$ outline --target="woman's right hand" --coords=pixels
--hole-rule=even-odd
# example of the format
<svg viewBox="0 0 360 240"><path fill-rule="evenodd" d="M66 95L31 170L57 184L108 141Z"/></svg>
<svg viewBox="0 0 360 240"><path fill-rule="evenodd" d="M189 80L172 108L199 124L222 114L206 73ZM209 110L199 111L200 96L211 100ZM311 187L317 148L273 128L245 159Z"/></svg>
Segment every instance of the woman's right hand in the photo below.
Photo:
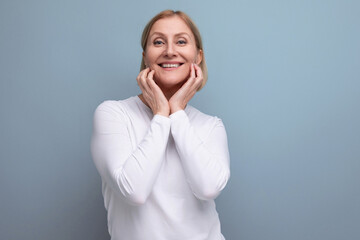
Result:
<svg viewBox="0 0 360 240"><path fill-rule="evenodd" d="M168 117L170 112L169 102L168 101L160 88L155 82L153 78L155 71L156 70L150 70L150 68L146 68L140 72L137 78L137 81L140 88L141 89L143 98L146 102L145 104L147 104L151 109L154 115L159 114Z"/></svg>

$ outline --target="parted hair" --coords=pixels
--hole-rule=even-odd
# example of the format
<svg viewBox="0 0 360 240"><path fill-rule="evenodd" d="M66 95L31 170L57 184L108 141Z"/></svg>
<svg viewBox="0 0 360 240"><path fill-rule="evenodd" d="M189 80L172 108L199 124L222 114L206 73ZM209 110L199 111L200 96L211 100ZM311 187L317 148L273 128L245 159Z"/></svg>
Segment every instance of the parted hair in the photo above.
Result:
<svg viewBox="0 0 360 240"><path fill-rule="evenodd" d="M203 75L203 80L202 84L198 90L198 91L202 88L203 88L207 81L208 77L208 73L205 59L202 41L201 37L200 32L195 24L189 16L185 13L181 11L165 10L154 16L149 22L148 22L143 31L141 39L141 45L144 53L146 51L147 45L148 40L151 29L155 22L161 19L176 16L180 17L191 30L195 38L195 41L197 49L199 52L201 50L202 57L202 61L200 62L199 67L201 68ZM144 57L143 57L141 62L140 71L141 71L146 68L145 62L144 61Z"/></svg>

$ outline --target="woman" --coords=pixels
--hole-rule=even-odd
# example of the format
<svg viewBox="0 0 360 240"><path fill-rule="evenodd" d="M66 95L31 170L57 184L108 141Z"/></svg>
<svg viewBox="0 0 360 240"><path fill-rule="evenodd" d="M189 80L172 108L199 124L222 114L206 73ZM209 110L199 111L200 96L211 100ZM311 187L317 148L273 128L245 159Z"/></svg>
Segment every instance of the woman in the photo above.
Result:
<svg viewBox="0 0 360 240"><path fill-rule="evenodd" d="M221 233L220 224L214 201L226 184L230 176L228 147L226 134L222 121L215 117L209 116L188 105L189 101L199 89L203 87L207 79L207 72L200 33L190 18L184 12L167 10L155 16L144 29L142 37L143 59L137 81L142 94L120 101L105 101L98 106L94 115L94 128L91 147L93 159L102 179L102 191L108 215L108 227L112 240L170 240L174 239L189 240L219 240L224 238Z"/></svg>

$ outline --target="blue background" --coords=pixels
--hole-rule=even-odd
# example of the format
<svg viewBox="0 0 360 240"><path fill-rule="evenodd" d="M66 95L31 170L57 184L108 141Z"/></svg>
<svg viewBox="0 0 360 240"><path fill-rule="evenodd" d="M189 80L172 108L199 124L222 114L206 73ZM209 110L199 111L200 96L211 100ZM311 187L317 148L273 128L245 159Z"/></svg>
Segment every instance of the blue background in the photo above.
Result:
<svg viewBox="0 0 360 240"><path fill-rule="evenodd" d="M0 197L0 239L32 240L47 239L109 239L106 226L106 214L101 193L101 181L90 156L90 142L93 112L98 104L107 99L123 99L139 93L136 81L141 59L140 37L143 28L149 19L162 10L170 8L187 12L197 24L202 34L209 71L209 83L192 99L192 104L204 112L222 118L227 129L231 156L231 178L226 188L216 201L225 237L231 240L305 240L360 239L360 26L360 1L345 0L268 1L264 0L240 1L149 1L73 0L51 1L1 0L0 5Z"/></svg>

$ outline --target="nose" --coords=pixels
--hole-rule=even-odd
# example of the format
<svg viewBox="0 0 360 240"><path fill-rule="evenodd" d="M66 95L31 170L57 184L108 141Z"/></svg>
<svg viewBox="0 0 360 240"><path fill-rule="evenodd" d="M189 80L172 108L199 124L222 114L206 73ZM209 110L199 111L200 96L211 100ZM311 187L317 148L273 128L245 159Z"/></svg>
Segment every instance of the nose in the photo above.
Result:
<svg viewBox="0 0 360 240"><path fill-rule="evenodd" d="M171 57L176 56L176 49L174 45L172 44L167 44L165 51L165 53L167 57Z"/></svg>

